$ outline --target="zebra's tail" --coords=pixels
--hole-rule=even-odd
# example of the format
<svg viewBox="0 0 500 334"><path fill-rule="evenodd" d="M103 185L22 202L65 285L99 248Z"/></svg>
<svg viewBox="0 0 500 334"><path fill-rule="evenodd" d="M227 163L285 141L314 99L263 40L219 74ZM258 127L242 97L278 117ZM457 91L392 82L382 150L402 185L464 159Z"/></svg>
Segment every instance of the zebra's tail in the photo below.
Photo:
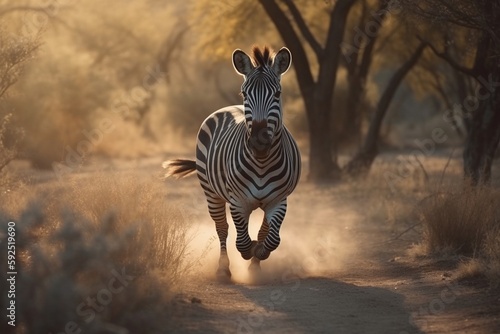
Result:
<svg viewBox="0 0 500 334"><path fill-rule="evenodd" d="M192 160L182 159L173 159L175 160L170 160L163 162L162 166L166 169L165 178L172 177L178 178L177 179L186 177L186 176L190 175L196 171L196 162Z"/></svg>

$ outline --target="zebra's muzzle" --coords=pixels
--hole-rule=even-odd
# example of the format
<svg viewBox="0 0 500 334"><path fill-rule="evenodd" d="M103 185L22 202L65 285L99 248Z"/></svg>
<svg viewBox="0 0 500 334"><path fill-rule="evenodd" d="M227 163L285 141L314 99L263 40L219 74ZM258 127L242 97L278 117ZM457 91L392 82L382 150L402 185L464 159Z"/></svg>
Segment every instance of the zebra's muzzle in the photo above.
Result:
<svg viewBox="0 0 500 334"><path fill-rule="evenodd" d="M265 158L267 157L269 153L269 149L263 150L252 149L252 155L256 158L260 159Z"/></svg>
<svg viewBox="0 0 500 334"><path fill-rule="evenodd" d="M267 122L258 123L254 122L257 124L253 124L252 131L249 138L248 145L253 155L257 158L263 158L267 157L271 147L272 139L268 132L267 126Z"/></svg>

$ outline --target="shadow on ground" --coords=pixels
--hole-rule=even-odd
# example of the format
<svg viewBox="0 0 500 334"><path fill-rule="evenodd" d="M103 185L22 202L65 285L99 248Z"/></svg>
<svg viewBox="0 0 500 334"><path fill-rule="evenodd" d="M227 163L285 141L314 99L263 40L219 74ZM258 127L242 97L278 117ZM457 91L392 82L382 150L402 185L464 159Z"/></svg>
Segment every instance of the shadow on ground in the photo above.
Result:
<svg viewBox="0 0 500 334"><path fill-rule="evenodd" d="M402 296L384 289L371 287L361 287L327 278L316 277L301 279L296 278L282 284L271 286L247 286L237 285L233 287L243 295L267 311L261 316L248 315L237 325L241 333L250 332L319 333L420 333L409 322L409 315L404 309ZM273 323L273 317L279 317L286 321Z"/></svg>
<svg viewBox="0 0 500 334"><path fill-rule="evenodd" d="M386 289L371 287L362 287L323 277L300 278L296 276L289 276L276 283L258 285L207 283L206 294L202 304L193 305L187 318L191 318L192 322L188 324L183 322L181 326L183 333L300 333L394 333L399 334L422 333L409 322L410 314L403 308L403 297Z"/></svg>

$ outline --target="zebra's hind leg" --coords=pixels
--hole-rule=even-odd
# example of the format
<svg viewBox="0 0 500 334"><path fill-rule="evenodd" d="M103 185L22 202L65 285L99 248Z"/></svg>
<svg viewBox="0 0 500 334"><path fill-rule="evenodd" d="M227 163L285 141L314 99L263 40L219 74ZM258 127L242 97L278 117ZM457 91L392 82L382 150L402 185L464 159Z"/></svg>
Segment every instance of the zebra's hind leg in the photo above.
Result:
<svg viewBox="0 0 500 334"><path fill-rule="evenodd" d="M227 247L226 245L228 233L228 225L226 215L226 208L225 201L219 198L213 197L206 193L208 204L209 212L211 217L214 221L216 226L216 230L219 238L220 244L220 254L218 268L216 274L217 278L222 279L227 279L231 277L231 273L229 267L230 263L227 252Z"/></svg>
<svg viewBox="0 0 500 334"><path fill-rule="evenodd" d="M258 242L259 244L263 242L267 236L269 229L269 225L267 221L266 217L264 217L263 221L258 233ZM252 272L260 272L261 269L260 265L260 261L262 261L254 256L251 261L251 263L248 269Z"/></svg>

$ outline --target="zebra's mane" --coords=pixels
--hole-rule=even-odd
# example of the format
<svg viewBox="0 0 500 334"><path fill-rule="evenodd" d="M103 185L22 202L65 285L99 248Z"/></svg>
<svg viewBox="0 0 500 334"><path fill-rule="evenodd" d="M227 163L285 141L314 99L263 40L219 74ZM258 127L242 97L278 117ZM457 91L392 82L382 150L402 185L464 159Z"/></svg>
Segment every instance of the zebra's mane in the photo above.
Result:
<svg viewBox="0 0 500 334"><path fill-rule="evenodd" d="M254 46L252 49L252 61L256 67L263 67L272 65L272 62L274 57L274 53L269 47L265 46L262 49L258 46Z"/></svg>

